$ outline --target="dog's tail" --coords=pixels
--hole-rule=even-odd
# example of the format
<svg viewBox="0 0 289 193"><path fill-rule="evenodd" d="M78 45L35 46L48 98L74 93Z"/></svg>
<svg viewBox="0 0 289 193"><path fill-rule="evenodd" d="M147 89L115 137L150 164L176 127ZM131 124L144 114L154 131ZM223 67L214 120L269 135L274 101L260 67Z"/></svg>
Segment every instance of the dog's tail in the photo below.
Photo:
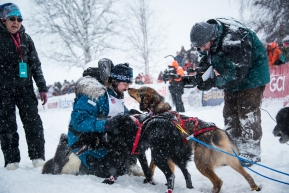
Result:
<svg viewBox="0 0 289 193"><path fill-rule="evenodd" d="M51 159L47 161L44 165L42 170L42 174L60 174L63 166L65 165L68 160L68 155L69 155L71 151L69 147L68 146L67 136L66 134L62 134L60 138L59 143L56 150L55 156Z"/></svg>

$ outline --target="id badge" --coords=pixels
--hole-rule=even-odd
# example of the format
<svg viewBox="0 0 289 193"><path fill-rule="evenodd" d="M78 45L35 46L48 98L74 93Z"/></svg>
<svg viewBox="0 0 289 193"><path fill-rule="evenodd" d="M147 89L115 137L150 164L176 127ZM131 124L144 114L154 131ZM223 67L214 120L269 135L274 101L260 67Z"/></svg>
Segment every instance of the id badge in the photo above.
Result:
<svg viewBox="0 0 289 193"><path fill-rule="evenodd" d="M19 74L20 78L27 78L27 64L24 62L20 62L19 65Z"/></svg>

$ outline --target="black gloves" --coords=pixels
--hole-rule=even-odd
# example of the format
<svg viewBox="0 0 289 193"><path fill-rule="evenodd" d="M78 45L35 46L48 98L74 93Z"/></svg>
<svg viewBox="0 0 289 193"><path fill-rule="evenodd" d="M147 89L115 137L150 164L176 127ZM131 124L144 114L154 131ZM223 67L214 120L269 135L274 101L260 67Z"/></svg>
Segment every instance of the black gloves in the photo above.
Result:
<svg viewBox="0 0 289 193"><path fill-rule="evenodd" d="M110 141L112 137L112 135L117 135L119 133L118 126L118 121L116 117L112 117L114 118L111 118L106 121L105 129L104 133L105 132L102 136L102 138L101 136L102 141L106 142L106 143Z"/></svg>
<svg viewBox="0 0 289 193"><path fill-rule="evenodd" d="M115 117L108 119L106 122L105 128L105 132L106 132L116 135L118 134L118 119L117 121L116 117Z"/></svg>
<svg viewBox="0 0 289 193"><path fill-rule="evenodd" d="M182 79L185 86L185 87L190 88L192 88L202 83L203 81L201 76L197 75L195 76L183 76ZM186 86L187 85L189 86Z"/></svg>
<svg viewBox="0 0 289 193"><path fill-rule="evenodd" d="M200 90L205 91L209 90L213 87L215 87L215 83L216 79L214 78L210 79L209 79L203 82L203 81L199 84L198 84L197 88Z"/></svg>
<svg viewBox="0 0 289 193"><path fill-rule="evenodd" d="M281 60L279 59L275 61L274 64L275 65L280 65L285 63Z"/></svg>

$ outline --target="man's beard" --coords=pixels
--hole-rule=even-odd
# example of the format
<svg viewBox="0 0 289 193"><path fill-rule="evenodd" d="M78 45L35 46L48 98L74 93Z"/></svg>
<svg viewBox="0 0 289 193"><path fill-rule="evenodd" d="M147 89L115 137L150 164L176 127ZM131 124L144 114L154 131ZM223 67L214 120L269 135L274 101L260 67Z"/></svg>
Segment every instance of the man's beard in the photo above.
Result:
<svg viewBox="0 0 289 193"><path fill-rule="evenodd" d="M119 83L113 82L112 83L112 87L115 92L116 92L117 96L117 98L122 99L124 98L124 92L119 91L118 88L117 89Z"/></svg>

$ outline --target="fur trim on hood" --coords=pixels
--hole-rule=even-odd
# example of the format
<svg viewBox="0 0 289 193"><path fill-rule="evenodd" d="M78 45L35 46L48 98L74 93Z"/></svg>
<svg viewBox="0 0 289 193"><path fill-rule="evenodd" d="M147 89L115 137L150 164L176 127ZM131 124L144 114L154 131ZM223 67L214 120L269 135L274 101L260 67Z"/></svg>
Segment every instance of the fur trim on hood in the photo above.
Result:
<svg viewBox="0 0 289 193"><path fill-rule="evenodd" d="M75 90L76 95L81 94L83 94L93 99L97 100L99 96L102 96L107 90L105 86L100 83L94 78L90 76L84 76L86 77L82 77L77 80Z"/></svg>

